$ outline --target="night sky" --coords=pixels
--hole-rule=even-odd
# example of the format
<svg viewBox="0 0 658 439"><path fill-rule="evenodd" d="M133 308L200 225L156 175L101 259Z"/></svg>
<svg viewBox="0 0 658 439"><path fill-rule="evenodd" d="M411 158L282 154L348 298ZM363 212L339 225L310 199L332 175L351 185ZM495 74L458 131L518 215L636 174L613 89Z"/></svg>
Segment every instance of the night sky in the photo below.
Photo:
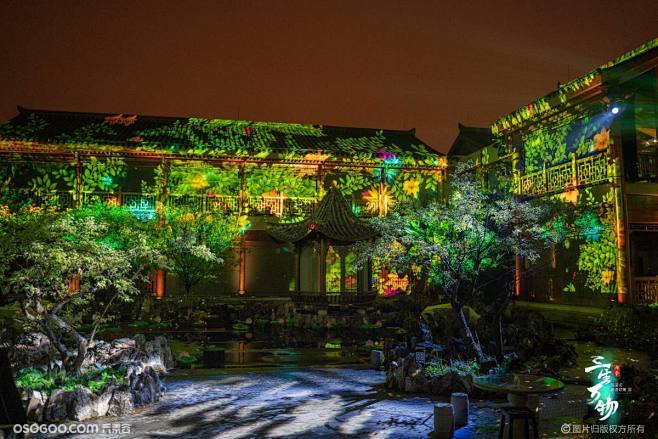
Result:
<svg viewBox="0 0 658 439"><path fill-rule="evenodd" d="M230 118L400 129L417 128L417 135L436 149L446 152L457 133L457 122L480 127L554 89L557 82L573 78L658 35L658 9L655 1L530 1L480 2L468 0L455 2L433 1L234 1L55 1L1 0L0 5L0 121L16 114L16 105L59 110Z"/></svg>

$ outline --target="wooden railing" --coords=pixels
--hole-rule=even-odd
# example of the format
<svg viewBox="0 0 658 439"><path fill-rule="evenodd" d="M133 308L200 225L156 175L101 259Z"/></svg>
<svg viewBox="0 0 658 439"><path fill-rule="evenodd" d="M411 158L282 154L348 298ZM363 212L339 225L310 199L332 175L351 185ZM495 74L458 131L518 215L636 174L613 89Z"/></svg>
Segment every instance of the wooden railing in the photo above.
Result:
<svg viewBox="0 0 658 439"><path fill-rule="evenodd" d="M166 206L177 207L185 207L200 211L216 211L236 214L241 212L241 203L244 202L242 213L258 216L273 216L287 218L301 218L310 214L317 204L316 198L310 197L260 196L252 196L241 200L239 196L227 195L175 195L171 194L164 198ZM151 194L132 192L91 192L81 193L79 204L74 191L50 191L44 192L20 190L25 201L35 206L63 209L75 208L79 205L90 205L100 202L108 204L126 206L139 217L145 217L154 216L158 197Z"/></svg>
<svg viewBox="0 0 658 439"><path fill-rule="evenodd" d="M658 174L658 153L639 153L638 156L637 166L638 170L638 178L641 180L645 180L656 181Z"/></svg>
<svg viewBox="0 0 658 439"><path fill-rule="evenodd" d="M634 277L634 301L637 303L651 303L658 302L658 276L653 276L649 277Z"/></svg>
<svg viewBox="0 0 658 439"><path fill-rule="evenodd" d="M546 167L541 171L527 174L520 177L517 192L519 195L530 196L535 196L561 192L569 188L574 188L579 186L599 183L607 181L610 177L608 167L608 160L605 153L599 153L599 154L577 159L573 156L572 161L551 167Z"/></svg>

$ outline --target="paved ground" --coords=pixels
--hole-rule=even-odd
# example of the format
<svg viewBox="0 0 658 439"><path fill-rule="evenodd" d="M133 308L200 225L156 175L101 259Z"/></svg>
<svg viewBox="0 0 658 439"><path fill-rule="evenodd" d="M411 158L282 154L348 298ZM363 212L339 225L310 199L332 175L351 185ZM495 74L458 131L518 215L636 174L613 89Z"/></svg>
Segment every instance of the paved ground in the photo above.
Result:
<svg viewBox="0 0 658 439"><path fill-rule="evenodd" d="M168 378L168 392L160 403L141 409L130 417L100 419L96 424L129 424L131 432L127 434L105 435L99 437L134 438L243 438L266 437L305 438L319 437L426 438L433 429L433 400L420 396L391 394L382 389L384 374L376 371L338 368L305 369L212 374L207 371L205 376L172 376ZM469 424L457 431L456 438L497 438L499 414L496 402L472 401ZM582 389L564 392L556 399L541 399L542 409L553 417L582 414ZM556 429L542 421L542 431L550 432ZM571 412L560 412L562 406L570 408ZM575 405L565 403L575 399ZM83 434L74 438L85 438Z"/></svg>

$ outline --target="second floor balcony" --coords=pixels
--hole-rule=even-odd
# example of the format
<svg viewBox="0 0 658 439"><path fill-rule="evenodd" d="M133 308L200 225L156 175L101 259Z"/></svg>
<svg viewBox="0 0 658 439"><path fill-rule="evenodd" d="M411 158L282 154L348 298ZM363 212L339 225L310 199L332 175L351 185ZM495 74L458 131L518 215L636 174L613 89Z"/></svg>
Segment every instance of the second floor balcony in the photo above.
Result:
<svg viewBox="0 0 658 439"><path fill-rule="evenodd" d="M604 152L578 159L573 156L571 161L558 165L550 167L546 167L540 171L523 175L519 178L516 191L519 195L526 196L536 196L559 193L569 189L581 186L606 182L612 175L608 158Z"/></svg>
<svg viewBox="0 0 658 439"><path fill-rule="evenodd" d="M44 208L67 209L100 203L126 207L136 216L143 219L154 219L158 205L170 207L185 208L205 212L212 211L238 215L259 216L268 216L288 220L295 220L309 215L316 207L318 199L314 197L288 197L284 195L260 196L218 195L214 194L184 195L172 195L160 196L152 194L135 192L84 192L77 194L73 191L33 191L25 189L16 189L17 194L24 203ZM367 207L366 203L362 200L354 200L352 204L353 212L359 216L367 217L379 214Z"/></svg>

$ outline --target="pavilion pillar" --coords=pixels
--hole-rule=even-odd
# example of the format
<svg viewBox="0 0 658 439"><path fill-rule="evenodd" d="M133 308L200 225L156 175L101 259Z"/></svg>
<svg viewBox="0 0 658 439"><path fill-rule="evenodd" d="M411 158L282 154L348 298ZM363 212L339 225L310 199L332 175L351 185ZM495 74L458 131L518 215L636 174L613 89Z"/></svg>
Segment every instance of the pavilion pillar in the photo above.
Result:
<svg viewBox="0 0 658 439"><path fill-rule="evenodd" d="M301 290L301 245L295 245L294 261L295 267L295 292L300 294Z"/></svg>
<svg viewBox="0 0 658 439"><path fill-rule="evenodd" d="M319 280L319 293L325 296L326 292L326 265L327 245L326 241L323 237L320 241L320 252L318 260L319 262L318 272Z"/></svg>
<svg viewBox="0 0 658 439"><path fill-rule="evenodd" d="M345 259L348 252L342 251L340 253L339 251L340 259L340 292L342 293L346 292L346 263Z"/></svg>
<svg viewBox="0 0 658 439"><path fill-rule="evenodd" d="M238 295L242 295L246 294L246 251L242 243L239 250L239 275L238 284L239 282Z"/></svg>

